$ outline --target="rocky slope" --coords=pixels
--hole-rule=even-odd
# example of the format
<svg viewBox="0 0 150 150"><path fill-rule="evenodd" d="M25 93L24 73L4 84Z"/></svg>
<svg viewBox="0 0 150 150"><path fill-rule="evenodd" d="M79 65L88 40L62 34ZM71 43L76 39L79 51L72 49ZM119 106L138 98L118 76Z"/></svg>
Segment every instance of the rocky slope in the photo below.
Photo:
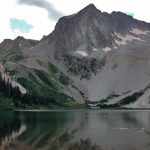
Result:
<svg viewBox="0 0 150 150"><path fill-rule="evenodd" d="M150 38L150 24L142 21L137 20L121 12L113 12L110 14L99 11L92 3L78 13L60 18L53 31L49 36L44 38L39 42L34 42L34 45L30 45L14 48L12 52L15 52L13 57L19 56L19 58L9 59L12 57L3 57L0 59L4 61L4 66L6 71L14 72L13 76L17 77L19 82L29 90L36 90L41 93L44 91L44 94L57 95L56 92L60 93L64 93L70 97L72 97L78 102L83 103L85 102L92 106L108 107L108 106L112 107L116 106L119 107L150 108L149 95L150 73L150 46L149 42ZM10 50L5 51L4 41L0 46L0 52L5 56L9 55ZM7 49L10 49L12 41L8 39ZM16 50L19 50L19 54L17 54Z"/></svg>
<svg viewBox="0 0 150 150"><path fill-rule="evenodd" d="M2 57L11 58L12 56L16 56L14 55L18 54L22 52L20 51L28 48L31 48L37 44L39 42L35 40L26 39L23 37L18 36L15 40L7 39L5 39L1 44L0 42L0 47L1 59Z"/></svg>
<svg viewBox="0 0 150 150"><path fill-rule="evenodd" d="M144 31L149 31L150 25L150 24L140 21L134 19L130 16L124 14L120 12L112 12L111 14L105 13L103 13L99 10L92 4L91 4L85 8L77 13L71 16L66 16L59 19L58 23L57 23L54 31L50 34L49 39L50 42L54 41L56 42L55 49L56 56L66 52L69 53L78 54L84 56L89 56L87 55L93 56L93 52L99 52L99 56L110 50L115 48L119 46L120 45L125 45L128 43L132 42L134 40L142 41L140 37L138 37L144 33Z"/></svg>

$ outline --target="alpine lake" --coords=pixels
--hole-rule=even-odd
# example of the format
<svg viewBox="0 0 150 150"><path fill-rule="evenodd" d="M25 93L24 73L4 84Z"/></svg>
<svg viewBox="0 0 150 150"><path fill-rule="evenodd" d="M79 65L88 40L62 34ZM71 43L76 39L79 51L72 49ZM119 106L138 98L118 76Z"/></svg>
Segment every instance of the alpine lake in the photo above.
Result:
<svg viewBox="0 0 150 150"><path fill-rule="evenodd" d="M0 150L150 150L150 111L146 110L96 110L66 111L57 110L59 111L0 111Z"/></svg>

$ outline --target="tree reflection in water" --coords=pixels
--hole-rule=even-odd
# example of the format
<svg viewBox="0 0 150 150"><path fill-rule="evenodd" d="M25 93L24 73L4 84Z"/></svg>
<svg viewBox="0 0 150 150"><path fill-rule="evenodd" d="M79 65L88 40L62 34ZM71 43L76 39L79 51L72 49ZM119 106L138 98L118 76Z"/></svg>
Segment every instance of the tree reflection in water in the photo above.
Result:
<svg viewBox="0 0 150 150"><path fill-rule="evenodd" d="M95 144L92 144L91 140L89 138L85 140L81 139L80 138L80 142L74 142L76 143L69 144L68 148L65 149L68 150L103 150L100 148L101 147Z"/></svg>
<svg viewBox="0 0 150 150"><path fill-rule="evenodd" d="M17 112L9 112L5 111L7 112L1 112L0 115L1 120L0 125L0 150L2 150L7 149L4 147L7 147L15 141L16 141L17 137L18 137L23 134L22 133L26 131L26 125L22 123L21 125L21 118L19 118L19 113Z"/></svg>
<svg viewBox="0 0 150 150"><path fill-rule="evenodd" d="M150 150L150 123L150 112L114 112L86 111L60 111L40 112L0 112L0 150Z"/></svg>

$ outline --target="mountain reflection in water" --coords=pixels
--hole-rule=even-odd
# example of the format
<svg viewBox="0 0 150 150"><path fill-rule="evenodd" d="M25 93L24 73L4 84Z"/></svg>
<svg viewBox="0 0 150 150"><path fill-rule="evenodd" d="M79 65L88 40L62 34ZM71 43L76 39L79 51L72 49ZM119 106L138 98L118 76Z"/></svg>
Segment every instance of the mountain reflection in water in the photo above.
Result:
<svg viewBox="0 0 150 150"><path fill-rule="evenodd" d="M12 112L14 111L9 112L5 111L6 112L0 112L0 150L51 150L112 150L150 150L150 111L44 111L38 111L32 112L28 111Z"/></svg>

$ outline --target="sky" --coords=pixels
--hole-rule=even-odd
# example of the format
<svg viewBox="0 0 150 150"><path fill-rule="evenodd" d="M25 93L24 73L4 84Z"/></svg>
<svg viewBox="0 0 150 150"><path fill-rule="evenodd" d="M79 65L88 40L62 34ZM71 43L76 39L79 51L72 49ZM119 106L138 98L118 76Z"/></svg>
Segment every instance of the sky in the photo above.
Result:
<svg viewBox="0 0 150 150"><path fill-rule="evenodd" d="M5 39L14 39L18 36L22 36L28 39L34 39L39 40L45 35L47 35L51 33L54 29L55 25L60 17L70 15L75 13L92 3L100 10L103 12L107 12L110 13L113 11L120 11L132 16L134 18L148 22L150 22L150 15L149 17L150 11L149 7L150 5L150 0L123 0L125 1L119 0L0 0L0 19L1 17L0 26L0 42L1 42Z"/></svg>

